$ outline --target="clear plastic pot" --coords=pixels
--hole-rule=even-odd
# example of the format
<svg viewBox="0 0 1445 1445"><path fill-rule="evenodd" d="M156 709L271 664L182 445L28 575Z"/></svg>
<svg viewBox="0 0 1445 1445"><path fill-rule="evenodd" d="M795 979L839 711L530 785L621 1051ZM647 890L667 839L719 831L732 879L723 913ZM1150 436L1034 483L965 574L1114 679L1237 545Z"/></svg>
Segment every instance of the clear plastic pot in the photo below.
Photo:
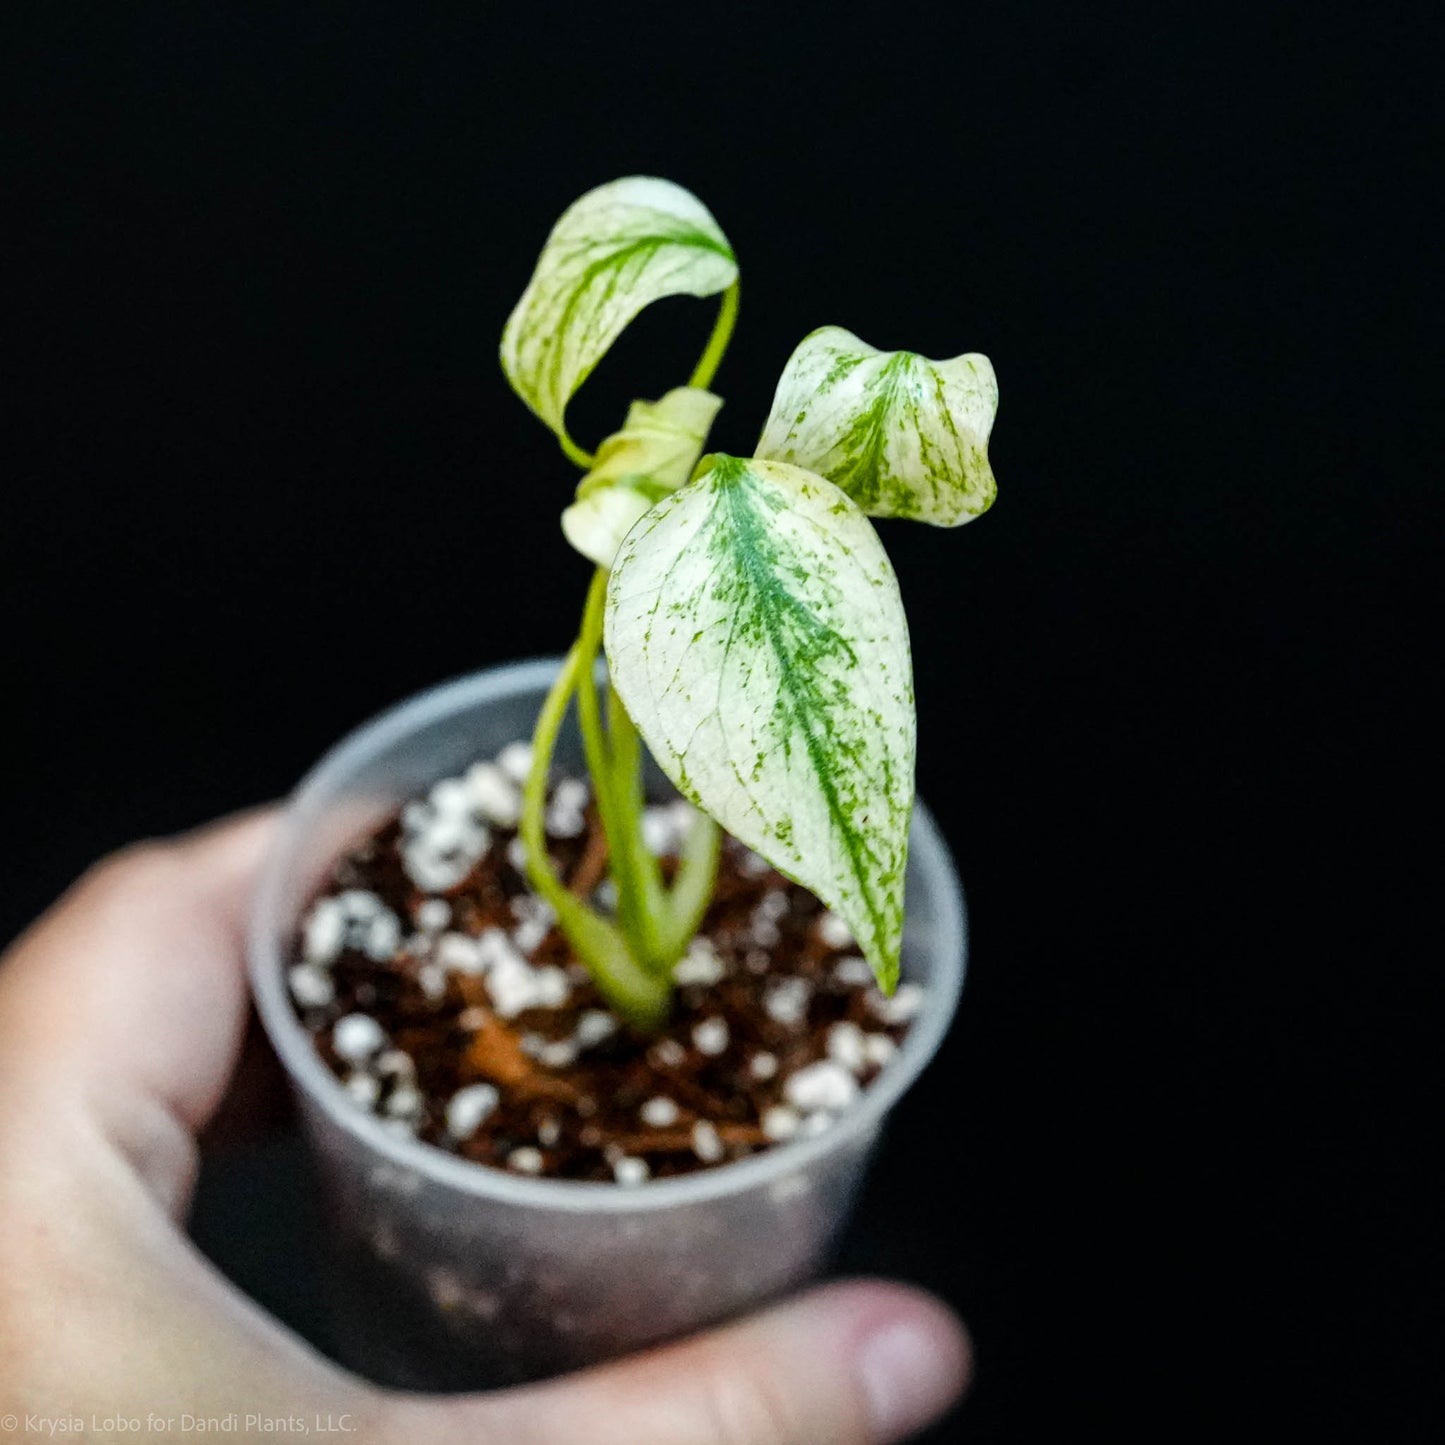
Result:
<svg viewBox="0 0 1445 1445"><path fill-rule="evenodd" d="M467 1389L527 1380L604 1360L744 1312L814 1276L824 1267L848 1212L882 1119L934 1054L954 1012L965 968L965 917L961 891L944 844L925 809L914 813L902 976L924 986L927 999L894 1060L828 1131L716 1169L633 1187L529 1178L483 1167L396 1133L358 1109L318 1056L286 996L285 971L299 918L335 859L401 803L515 739L527 737L559 662L545 658L491 670L427 691L366 724L327 756L298 788L257 891L250 938L251 972L260 1016L292 1083L323 1184L333 1256L328 1276L344 1362L380 1383L424 1389ZM558 763L581 769L580 743L568 724L558 747Z"/></svg>

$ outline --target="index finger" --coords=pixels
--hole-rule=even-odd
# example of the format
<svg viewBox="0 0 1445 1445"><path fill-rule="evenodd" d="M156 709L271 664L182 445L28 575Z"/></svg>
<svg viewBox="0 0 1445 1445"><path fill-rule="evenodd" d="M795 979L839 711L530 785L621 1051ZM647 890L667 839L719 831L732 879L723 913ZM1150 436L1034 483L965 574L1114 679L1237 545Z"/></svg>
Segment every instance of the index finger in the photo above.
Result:
<svg viewBox="0 0 1445 1445"><path fill-rule="evenodd" d="M0 972L0 1092L18 1094L19 1113L53 1116L56 1110L91 1109L124 1124L137 1109L159 1105L192 1135L206 1123L221 1101L235 1064L247 1010L243 939L245 912L254 878L274 825L273 809L249 813L171 841L136 845L92 869L13 946Z"/></svg>

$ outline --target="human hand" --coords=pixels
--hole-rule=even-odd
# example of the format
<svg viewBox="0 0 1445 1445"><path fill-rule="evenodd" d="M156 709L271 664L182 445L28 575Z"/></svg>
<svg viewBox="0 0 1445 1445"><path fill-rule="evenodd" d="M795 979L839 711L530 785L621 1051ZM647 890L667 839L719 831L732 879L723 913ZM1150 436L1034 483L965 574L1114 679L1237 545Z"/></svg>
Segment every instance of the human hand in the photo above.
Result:
<svg viewBox="0 0 1445 1445"><path fill-rule="evenodd" d="M245 899L274 820L260 813L171 842L139 845L95 867L12 947L0 970L0 1437L190 1439L183 1416L323 1420L368 1442L491 1442L502 1445L858 1445L898 1440L938 1415L962 1389L968 1358L961 1328L940 1304L901 1286L863 1281L824 1287L739 1324L554 1382L482 1395L436 1398L390 1392L360 1381L316 1353L231 1286L188 1242L181 1227L199 1167L197 1136L218 1111L231 1085L248 1010L241 941Z"/></svg>

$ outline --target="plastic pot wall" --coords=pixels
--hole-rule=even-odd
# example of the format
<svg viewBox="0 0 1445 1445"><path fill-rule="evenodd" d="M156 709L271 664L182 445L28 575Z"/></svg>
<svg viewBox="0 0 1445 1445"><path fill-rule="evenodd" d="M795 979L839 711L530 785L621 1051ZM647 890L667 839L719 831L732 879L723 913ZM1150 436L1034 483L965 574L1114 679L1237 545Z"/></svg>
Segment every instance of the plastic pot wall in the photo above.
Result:
<svg viewBox="0 0 1445 1445"><path fill-rule="evenodd" d="M478 1165L398 1134L356 1107L319 1057L290 1005L284 979L299 919L336 858L406 800L516 739L527 738L559 661L544 659L483 672L431 690L383 714L345 740L301 783L262 876L249 937L252 977L261 1018L292 1082L325 1196L330 1250L328 1278L344 1362L379 1383L423 1389L468 1389L533 1379L610 1358L743 1312L820 1273L845 1220L882 1120L933 1055L953 1014L965 966L965 924L962 895L945 847L925 809L914 813L902 976L925 987L926 1002L895 1059L830 1130L713 1170L633 1187L527 1178ZM569 720L558 749L558 764L581 769L580 744Z"/></svg>

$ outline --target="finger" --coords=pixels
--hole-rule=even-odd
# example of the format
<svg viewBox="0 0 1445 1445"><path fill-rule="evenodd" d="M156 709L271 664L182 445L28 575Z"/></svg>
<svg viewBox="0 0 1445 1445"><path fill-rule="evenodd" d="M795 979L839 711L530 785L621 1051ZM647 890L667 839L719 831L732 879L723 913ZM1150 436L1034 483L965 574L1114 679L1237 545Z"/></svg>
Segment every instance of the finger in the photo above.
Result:
<svg viewBox="0 0 1445 1445"><path fill-rule="evenodd" d="M17 942L0 973L0 1048L6 1063L0 1086L12 1096L18 1116L46 1119L94 1113L130 1135L140 1155L159 1168L180 1167L166 1129L194 1134L216 1110L235 1065L247 1009L243 954L244 915L252 881L272 828L272 814L262 811L172 841L138 845L95 867Z"/></svg>
<svg viewBox="0 0 1445 1445"><path fill-rule="evenodd" d="M941 1415L963 1390L968 1370L968 1345L961 1325L943 1305L917 1291L877 1281L828 1286L743 1323L551 1384L445 1402L398 1397L388 1411L382 1432L386 1439L436 1445L495 1439L518 1445L818 1445L880 1445L905 1438Z"/></svg>

